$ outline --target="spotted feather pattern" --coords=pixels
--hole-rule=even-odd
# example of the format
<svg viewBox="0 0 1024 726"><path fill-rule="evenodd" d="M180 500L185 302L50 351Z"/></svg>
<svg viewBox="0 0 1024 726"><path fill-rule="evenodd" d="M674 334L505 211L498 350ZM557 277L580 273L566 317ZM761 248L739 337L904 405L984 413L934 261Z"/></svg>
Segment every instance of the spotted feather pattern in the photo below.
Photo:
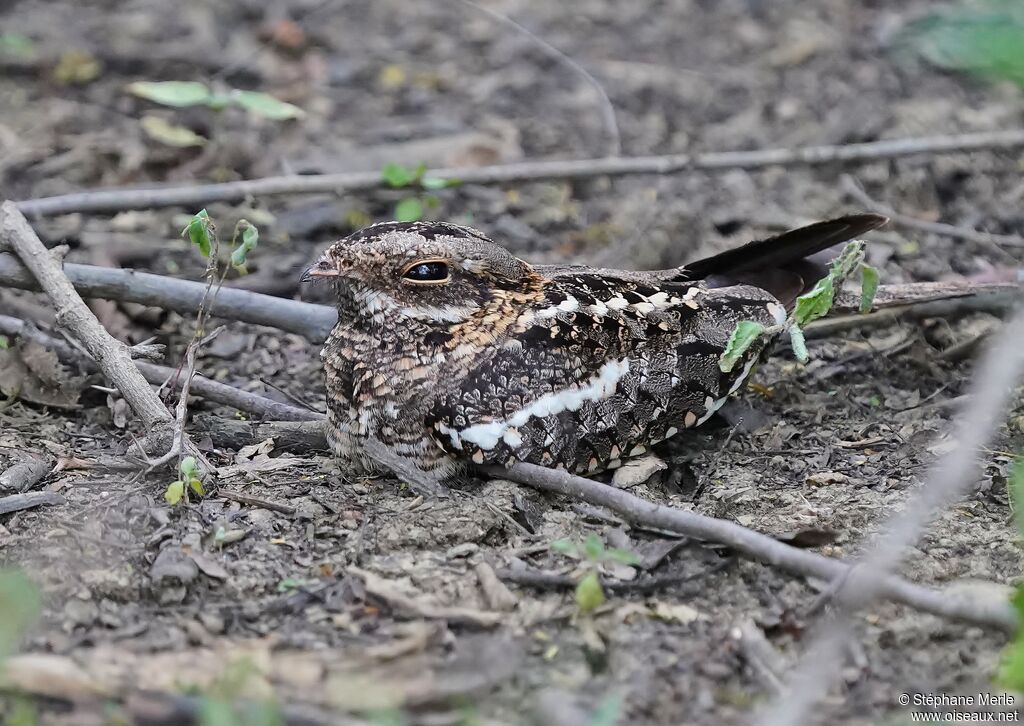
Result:
<svg viewBox="0 0 1024 726"><path fill-rule="evenodd" d="M522 461L587 473L618 466L624 459L644 453L647 448L707 419L741 383L753 366L743 364L724 374L717 364L734 326L741 320L755 320L767 326L776 324L785 313L774 297L751 286L708 290L699 284L656 285L589 274L571 274L551 279L538 305L520 314L514 333L500 346L477 362L454 390L440 400L427 417L443 449L479 464ZM751 349L743 363L755 361L762 348Z"/></svg>

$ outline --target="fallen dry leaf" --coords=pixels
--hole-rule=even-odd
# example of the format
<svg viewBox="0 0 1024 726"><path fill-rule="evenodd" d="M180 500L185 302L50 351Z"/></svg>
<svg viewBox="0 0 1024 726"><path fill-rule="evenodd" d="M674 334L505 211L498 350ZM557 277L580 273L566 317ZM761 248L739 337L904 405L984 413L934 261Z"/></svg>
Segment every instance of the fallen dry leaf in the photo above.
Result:
<svg viewBox="0 0 1024 726"><path fill-rule="evenodd" d="M505 618L501 613L482 611L467 607L439 605L423 594L409 594L402 590L398 583L379 576L371 572L350 566L348 572L362 579L367 593L385 602L393 608L415 616L483 627L492 627L499 624Z"/></svg>
<svg viewBox="0 0 1024 726"><path fill-rule="evenodd" d="M250 460L223 467L217 468L217 474L220 479L227 479L238 476L250 474L267 473L309 463L305 459L294 457L283 457L271 458L265 452L255 456Z"/></svg>
<svg viewBox="0 0 1024 726"><path fill-rule="evenodd" d="M258 443L241 447L236 454L235 461L239 463L250 460L256 455L272 453L275 443L273 438L268 438Z"/></svg>
<svg viewBox="0 0 1024 726"><path fill-rule="evenodd" d="M78 409L78 398L85 385L85 378L73 376L64 369L54 352L34 342L21 340L8 349L0 349L0 390L5 396L16 397L27 402L64 409Z"/></svg>
<svg viewBox="0 0 1024 726"><path fill-rule="evenodd" d="M188 554L201 572L209 577L220 580L224 580L228 579L229 575L228 571L215 559L203 553L192 551Z"/></svg>
<svg viewBox="0 0 1024 726"><path fill-rule="evenodd" d="M832 484L845 484L851 480L847 475L838 472L830 471L826 471L809 475L806 479L806 483L821 486Z"/></svg>
<svg viewBox="0 0 1024 726"><path fill-rule="evenodd" d="M629 488L643 483L656 473L668 468L666 463L658 457L652 454L647 454L627 461L619 468L615 470L612 479L612 484L619 488Z"/></svg>
<svg viewBox="0 0 1024 726"><path fill-rule="evenodd" d="M651 609L654 616L665 621L676 622L680 624L687 624L701 618L702 614L697 610L685 604L672 604L661 601L655 601Z"/></svg>

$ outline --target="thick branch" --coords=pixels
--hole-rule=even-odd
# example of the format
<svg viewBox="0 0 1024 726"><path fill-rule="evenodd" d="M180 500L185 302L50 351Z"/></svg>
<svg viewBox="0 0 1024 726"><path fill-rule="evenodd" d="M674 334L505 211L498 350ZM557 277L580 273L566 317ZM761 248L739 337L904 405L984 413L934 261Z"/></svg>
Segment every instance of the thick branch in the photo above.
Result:
<svg viewBox="0 0 1024 726"><path fill-rule="evenodd" d="M730 521L708 517L692 512L650 502L623 490L564 472L524 463L517 463L508 468L490 467L485 470L493 476L509 479L543 491L554 492L586 503L609 508L633 524L686 535L723 544L744 555L799 575L814 577L831 581L850 573L850 564L805 550L798 549ZM920 610L946 617L1009 630L1016 627L1016 616L1009 602L995 601L972 597L965 592L939 591L916 585L893 575L887 575L880 580L880 595Z"/></svg>
<svg viewBox="0 0 1024 726"><path fill-rule="evenodd" d="M50 298L55 309L57 322L83 344L108 379L117 387L147 430L151 429L158 423L171 421L171 415L134 364L127 346L114 338L106 331L86 305L62 270L61 265L44 246L13 202L4 202L0 207L0 243L11 247L38 281L40 286Z"/></svg>
<svg viewBox="0 0 1024 726"><path fill-rule="evenodd" d="M945 316L955 312L984 310L994 312L1006 311L1019 291L1018 286L1007 283L918 283L880 286L875 308L898 308L902 301L912 300L914 305L866 316L854 315L847 319L817 321L807 329L807 337L820 337L836 331L859 327L871 327L903 317ZM197 312L206 287L201 283L128 270L69 263L63 267L67 276L83 296L104 298L159 307L187 315ZM336 322L337 314L333 307L308 303L232 288L222 288L213 305L212 314L223 318L273 327L298 334L314 342L323 342ZM37 283L14 257L0 253L0 285L24 289L37 289ZM854 312L859 306L859 297L842 295L838 298L833 313Z"/></svg>
<svg viewBox="0 0 1024 726"><path fill-rule="evenodd" d="M428 170L425 176L444 179L458 179L465 183L489 184L571 178L575 179L642 174L668 174L689 171L706 172L733 169L755 169L778 166L819 165L837 163L861 163L921 154L935 154L1018 148L1024 146L1024 128L1004 131L885 140L858 144L656 156L538 161L473 168L448 168ZM116 189L77 193L20 202L19 209L28 216L46 216L74 212L92 213L177 206L196 208L216 202L238 202L250 197L287 194L338 193L370 190L387 186L378 171L316 175L294 175L215 184L139 189Z"/></svg>
<svg viewBox="0 0 1024 726"><path fill-rule="evenodd" d="M68 263L63 267L67 277L84 297L110 299L159 307L185 315L192 315L198 311L206 291L207 284L129 270ZM210 315L257 324L265 325L296 333L315 341L324 340L336 321L336 311L332 308L225 287L221 289L211 307ZM0 284L21 289L38 289L37 281L11 256L0 253Z"/></svg>

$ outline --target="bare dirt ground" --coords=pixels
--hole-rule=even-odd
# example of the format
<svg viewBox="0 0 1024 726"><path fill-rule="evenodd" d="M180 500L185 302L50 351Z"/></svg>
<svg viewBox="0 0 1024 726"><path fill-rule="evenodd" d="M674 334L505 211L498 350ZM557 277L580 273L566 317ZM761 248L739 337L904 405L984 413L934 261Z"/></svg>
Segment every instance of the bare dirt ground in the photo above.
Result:
<svg viewBox="0 0 1024 726"><path fill-rule="evenodd" d="M235 693L385 723L584 723L597 710L629 723L742 723L772 692L732 637L736 623L752 620L789 662L802 653L820 586L701 544L628 528L614 518L502 482L473 482L444 502L416 499L391 480L342 482L329 458L312 453L278 470L243 474L221 485L282 506L261 508L218 497L171 508L162 499L169 476L70 467L43 480L67 502L0 517L0 560L25 569L43 589L45 606L25 650L62 655L81 665L102 698L73 706L59 699L40 702L42 723L107 723L129 690L207 691L239 662L254 668ZM454 0L415 4L388 0L186 3L9 1L0 5L0 29L33 39L31 54L0 53L0 197L22 199L113 185L218 181L284 173L376 169L385 161L430 165L599 156L608 147L593 89L523 36ZM510 0L487 5L516 19L592 70L616 106L624 154L768 148L1019 126L1024 100L1012 87L971 85L900 56L891 41L899 27L932 7L928 2L701 0L548 3ZM942 443L973 363L939 356L994 321L975 315L855 333L811 345L812 363L802 366L780 351L742 397L746 422L732 438L720 422L663 451L671 469L634 492L777 535L818 534L825 554L853 555L919 483ZM497 186L442 190L431 217L476 225L526 258L660 268L795 224L857 209L840 189L838 167ZM820 713L830 723L894 723L904 718L899 693L987 691L1005 636L882 604L857 618L860 644ZM909 213L1011 234L1024 228L1020 154L975 153L877 163L848 169L872 194ZM989 453L979 487L935 524L909 557L907 577L934 585L965 577L1015 584L1022 567L1004 485L1009 452L1021 450L1024 416L1018 407ZM277 197L209 208L227 227L244 215L263 232L250 277L230 283L280 295L317 299L318 291L299 290L298 273L326 244L360 225L389 217L400 191L353 196ZM200 279L205 264L178 236L185 209L101 216L67 215L36 223L42 237L70 245L69 259ZM317 347L297 336L233 322L198 361L202 373L274 398L325 409ZM14 402L0 404L0 472L26 451L87 461L131 441L113 397L87 388L72 411ZM613 568L611 580L675 579L667 586L617 590L587 631L578 624L571 587L509 587L512 598L496 622L479 614L499 610L504 592L482 589L481 564L500 570L522 565L571 577L576 563L548 547L555 538L581 539L590 533L643 556L642 566ZM872 236L869 257L887 282L939 280L1016 265L1023 252L892 229ZM306 119L283 123L253 118L244 112L161 109L124 93L135 80L199 80L270 92L307 110ZM162 310L97 306L113 333L136 342L155 334L177 366L193 322ZM147 139L139 120L149 113L185 125L211 140L203 148L175 149ZM0 291L0 311L47 318L44 298ZM72 71L93 60L79 84L56 72L63 54ZM237 413L196 400L192 410L236 419ZM209 451L216 464L231 464L236 452ZM378 587L398 588L411 602L379 595Z"/></svg>

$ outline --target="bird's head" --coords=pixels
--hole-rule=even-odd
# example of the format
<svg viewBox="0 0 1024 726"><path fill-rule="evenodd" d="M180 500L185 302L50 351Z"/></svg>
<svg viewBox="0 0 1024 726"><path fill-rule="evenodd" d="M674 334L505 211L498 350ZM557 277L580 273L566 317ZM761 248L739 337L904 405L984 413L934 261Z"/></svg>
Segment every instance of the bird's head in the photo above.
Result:
<svg viewBox="0 0 1024 726"><path fill-rule="evenodd" d="M336 284L341 314L352 313L368 321L383 325L393 325L412 320L427 324L450 325L464 322L499 298L527 286L534 274L528 265L472 228L447 223L419 222L405 223L389 222L372 225L334 243L304 273L303 280L331 280Z"/></svg>

